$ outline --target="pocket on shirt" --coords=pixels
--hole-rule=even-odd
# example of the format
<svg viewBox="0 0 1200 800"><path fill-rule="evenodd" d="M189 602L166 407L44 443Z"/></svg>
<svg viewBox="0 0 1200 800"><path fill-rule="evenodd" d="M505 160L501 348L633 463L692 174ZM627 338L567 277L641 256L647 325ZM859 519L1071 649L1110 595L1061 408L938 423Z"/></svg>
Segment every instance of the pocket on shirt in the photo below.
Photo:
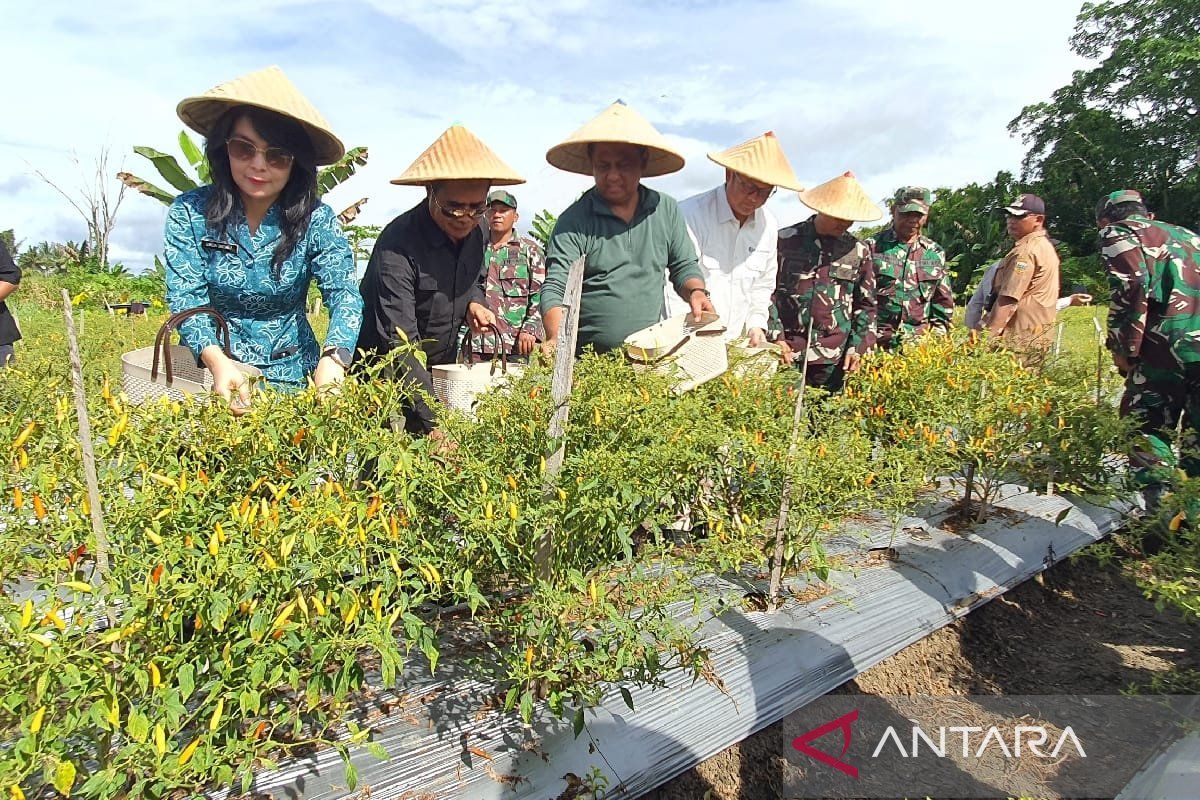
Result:
<svg viewBox="0 0 1200 800"><path fill-rule="evenodd" d="M435 275L420 273L417 280L416 291L427 292L437 291L439 288L439 283Z"/></svg>

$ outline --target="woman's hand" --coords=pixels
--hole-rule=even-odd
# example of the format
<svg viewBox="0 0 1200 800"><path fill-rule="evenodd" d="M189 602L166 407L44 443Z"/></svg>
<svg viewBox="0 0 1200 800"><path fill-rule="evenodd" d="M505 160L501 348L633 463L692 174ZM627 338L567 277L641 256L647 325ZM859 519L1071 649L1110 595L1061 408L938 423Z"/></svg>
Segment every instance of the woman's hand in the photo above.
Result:
<svg viewBox="0 0 1200 800"><path fill-rule="evenodd" d="M320 358L313 374L313 382L316 387L328 386L332 388L343 382L345 378L345 369L336 360L329 356L325 356Z"/></svg>
<svg viewBox="0 0 1200 800"><path fill-rule="evenodd" d="M211 344L202 351L201 360L213 375L212 391L228 401L230 412L235 416L241 416L249 410L251 401L247 376L239 369L234 361L223 353L220 347Z"/></svg>

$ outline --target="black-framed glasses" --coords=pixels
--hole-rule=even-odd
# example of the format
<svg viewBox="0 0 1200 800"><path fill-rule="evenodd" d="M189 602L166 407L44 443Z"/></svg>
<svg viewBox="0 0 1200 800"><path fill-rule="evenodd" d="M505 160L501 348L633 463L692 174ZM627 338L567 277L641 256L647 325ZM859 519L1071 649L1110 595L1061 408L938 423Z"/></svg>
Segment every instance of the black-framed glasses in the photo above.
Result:
<svg viewBox="0 0 1200 800"><path fill-rule="evenodd" d="M434 194L431 197L432 202L444 216L454 219L473 218L479 218L488 212L489 208L488 204L477 205L473 206L456 204L448 206L442 204Z"/></svg>
<svg viewBox="0 0 1200 800"><path fill-rule="evenodd" d="M262 153L268 166L277 169L285 169L291 166L294 160L294 154L282 147L272 146L260 148L250 141L240 137L232 137L226 140L227 151L231 159L244 162L252 161L257 153Z"/></svg>
<svg viewBox="0 0 1200 800"><path fill-rule="evenodd" d="M741 175L735 172L734 177L742 192L753 198L769 199L776 191L778 187L772 186L764 186L760 187L751 183Z"/></svg>

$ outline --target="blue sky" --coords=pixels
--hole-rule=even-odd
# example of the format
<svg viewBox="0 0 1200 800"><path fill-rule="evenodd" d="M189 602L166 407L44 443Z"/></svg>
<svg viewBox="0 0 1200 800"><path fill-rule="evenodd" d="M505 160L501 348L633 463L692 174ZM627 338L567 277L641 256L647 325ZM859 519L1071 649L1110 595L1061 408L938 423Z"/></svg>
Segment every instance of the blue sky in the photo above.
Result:
<svg viewBox="0 0 1200 800"><path fill-rule="evenodd" d="M274 0L195 4L116 0L98 6L1 0L0 68L7 77L5 123L0 133L0 229L12 227L27 246L41 240L84 239L86 226L75 210L33 173L39 169L69 191L85 182L102 147L109 147L110 174L122 168L148 178L158 176L131 148L143 144L177 154L177 101L246 72L277 63L326 117L346 144L370 146L371 164L326 199L338 209L363 196L371 198L359 221L382 224L420 200L420 190L388 184L449 124L463 122L529 181L515 189L527 222L540 207L559 211L588 186L588 178L558 172L544 161L544 152L618 97L633 106L669 136L689 161L683 172L648 183L681 199L719 183L722 171L703 156L771 129L777 133L801 181L810 187L850 168L881 201L901 184L950 185L989 180L999 169L1017 170L1023 147L1004 127L1026 104L1043 100L1085 63L1070 54L1067 42L1079 4L1073 0L1013 0L997 4L939 0L903 3L860 0L718 0L501 2L495 0L298 2ZM159 249L165 208L148 198L127 193L117 216L113 255L138 272ZM781 191L770 203L784 225L808 214L793 196Z"/></svg>

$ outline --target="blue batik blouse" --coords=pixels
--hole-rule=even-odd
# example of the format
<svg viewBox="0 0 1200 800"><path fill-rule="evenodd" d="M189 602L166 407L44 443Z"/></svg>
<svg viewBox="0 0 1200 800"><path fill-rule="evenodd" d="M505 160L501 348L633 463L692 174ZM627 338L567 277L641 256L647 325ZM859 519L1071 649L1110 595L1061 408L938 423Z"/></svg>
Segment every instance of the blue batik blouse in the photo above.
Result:
<svg viewBox="0 0 1200 800"><path fill-rule="evenodd" d="M170 206L165 227L165 250L167 301L172 314L200 306L213 306L229 323L233 359L260 368L269 384L288 390L302 388L317 365L322 349L333 347L354 349L361 325L363 304L357 284L351 248L331 207L320 202L313 211L306 232L276 271L271 262L281 234L281 207L273 203L253 236L240 206L233 211L223 231L207 225L204 210L212 187L204 186L179 195ZM213 318L203 315L190 318L181 327L181 337L197 358L205 347L219 343ZM331 317L323 348L319 348L306 314L306 294L311 281L315 278Z"/></svg>

